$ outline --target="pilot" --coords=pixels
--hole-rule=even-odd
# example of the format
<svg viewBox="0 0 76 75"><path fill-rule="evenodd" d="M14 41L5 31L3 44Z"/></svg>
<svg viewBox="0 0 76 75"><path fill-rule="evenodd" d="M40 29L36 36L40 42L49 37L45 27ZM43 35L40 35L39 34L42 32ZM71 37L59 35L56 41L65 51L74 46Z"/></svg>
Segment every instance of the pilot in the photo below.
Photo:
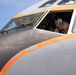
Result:
<svg viewBox="0 0 76 75"><path fill-rule="evenodd" d="M56 27L54 31L55 32L60 32L62 29L62 22L63 22L61 18L57 18L59 19L55 20L55 23Z"/></svg>
<svg viewBox="0 0 76 75"><path fill-rule="evenodd" d="M56 27L54 31L57 32L65 34L68 32L69 24L67 21L60 19L62 18L57 18L59 19L55 20Z"/></svg>

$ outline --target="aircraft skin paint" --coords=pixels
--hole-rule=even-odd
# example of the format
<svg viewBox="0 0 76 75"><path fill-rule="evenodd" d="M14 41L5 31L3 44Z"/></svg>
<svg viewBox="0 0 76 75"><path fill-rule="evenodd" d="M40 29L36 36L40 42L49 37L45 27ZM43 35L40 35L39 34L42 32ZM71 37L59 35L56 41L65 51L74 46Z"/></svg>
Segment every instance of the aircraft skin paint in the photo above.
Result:
<svg viewBox="0 0 76 75"><path fill-rule="evenodd" d="M76 63L75 58L76 56L75 45L72 46L71 44L74 43L72 44L76 44L76 42L74 42L76 38L76 33L72 34L70 34L66 36L63 36L55 38L45 41L33 46L33 47L23 50L20 52L8 62L2 70L1 73L3 75L12 75L14 74L15 75L19 74L18 75L24 74L23 75L27 74L26 75L34 74L32 75L43 75L41 74L47 75L45 74L51 75L49 74L56 75L65 75L63 74L67 75L67 74L71 75L71 74L75 75L76 73L75 68L76 70L75 65L75 61ZM13 72L13 74L11 73Z"/></svg>
<svg viewBox="0 0 76 75"><path fill-rule="evenodd" d="M43 30L37 29L30 29L32 30L27 30L14 32L10 34L11 33L0 36L0 55L1 59L0 57L0 65L1 63L0 67L0 71L6 63L15 55L22 50L36 44L43 41L57 37L63 35L63 34L56 33ZM12 41L13 38L14 41Z"/></svg>
<svg viewBox="0 0 76 75"><path fill-rule="evenodd" d="M26 75L45 75L76 75L75 68L76 70L76 64L75 66L76 60L75 62L76 57L76 53L75 49L76 41L75 43L76 37L76 33L71 34L67 35L53 32L51 32L35 28L36 29L32 28L34 29L20 31L12 32L13 33L1 34L0 37L0 75ZM59 0L52 5L50 7L38 8L40 6L44 3L48 1L49 0L43 0L37 4L30 7L16 15L13 19L32 14L48 11L72 10L76 9L76 5L65 5L67 6L61 5L57 6L57 4L56 3L62 0ZM5 28L4 26L3 30Z"/></svg>

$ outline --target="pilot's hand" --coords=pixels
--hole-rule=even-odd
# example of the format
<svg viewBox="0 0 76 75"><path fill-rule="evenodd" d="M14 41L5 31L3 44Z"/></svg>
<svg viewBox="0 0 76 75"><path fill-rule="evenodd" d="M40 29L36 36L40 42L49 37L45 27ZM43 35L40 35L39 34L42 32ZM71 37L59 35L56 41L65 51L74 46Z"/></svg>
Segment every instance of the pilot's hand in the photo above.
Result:
<svg viewBox="0 0 76 75"><path fill-rule="evenodd" d="M55 32L59 32L59 29L57 28L53 31Z"/></svg>

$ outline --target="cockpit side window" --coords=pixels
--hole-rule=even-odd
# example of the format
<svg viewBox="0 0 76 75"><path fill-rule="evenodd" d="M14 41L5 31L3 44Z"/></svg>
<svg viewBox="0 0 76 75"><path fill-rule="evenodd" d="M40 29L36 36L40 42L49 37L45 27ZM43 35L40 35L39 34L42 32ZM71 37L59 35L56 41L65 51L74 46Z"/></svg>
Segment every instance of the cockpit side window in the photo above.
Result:
<svg viewBox="0 0 76 75"><path fill-rule="evenodd" d="M6 32L7 31L20 30L25 29L25 30L33 28L36 22L37 22L44 12L42 12L40 13L34 14L26 16L25 16L18 18L13 19L4 27L2 31Z"/></svg>
<svg viewBox="0 0 76 75"><path fill-rule="evenodd" d="M13 29L12 28L16 27L16 23L14 21L10 24L9 25L6 29L5 27L5 30Z"/></svg>
<svg viewBox="0 0 76 75"><path fill-rule="evenodd" d="M46 30L54 32L62 33L63 34L67 34L70 23L71 18L72 14L73 11L71 10L67 11L58 11L52 12L50 11L43 20L40 24L40 26L39 24L37 28L40 29Z"/></svg>

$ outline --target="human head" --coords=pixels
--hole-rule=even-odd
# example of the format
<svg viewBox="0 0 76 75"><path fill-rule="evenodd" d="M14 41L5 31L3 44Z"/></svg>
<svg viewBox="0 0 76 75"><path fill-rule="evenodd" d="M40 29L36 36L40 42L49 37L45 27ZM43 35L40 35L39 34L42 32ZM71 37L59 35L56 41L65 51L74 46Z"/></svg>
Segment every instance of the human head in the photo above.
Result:
<svg viewBox="0 0 76 75"><path fill-rule="evenodd" d="M61 18L57 18L59 19L55 20L56 27L60 29L61 29L62 23L63 22Z"/></svg>

